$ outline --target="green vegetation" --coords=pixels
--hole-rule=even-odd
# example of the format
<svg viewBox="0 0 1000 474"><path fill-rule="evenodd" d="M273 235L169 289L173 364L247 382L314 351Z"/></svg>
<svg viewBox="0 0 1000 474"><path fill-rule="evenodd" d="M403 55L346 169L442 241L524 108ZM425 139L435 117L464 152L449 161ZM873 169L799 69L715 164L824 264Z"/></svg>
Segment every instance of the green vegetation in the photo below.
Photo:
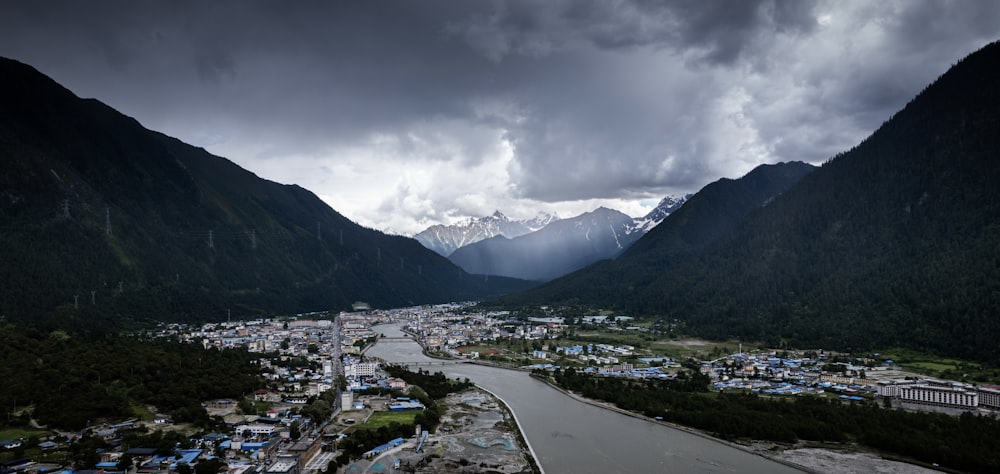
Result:
<svg viewBox="0 0 1000 474"><path fill-rule="evenodd" d="M427 408L423 410L408 412L376 412L368 422L351 430L349 436L337 444L344 452L334 460L336 466L345 465L375 447L398 437L408 438L414 434L416 424L420 424L423 429L434 431L438 425L444 408L437 402L451 393L465 390L473 386L468 380L460 381L449 380L442 372L432 374L424 371L412 372L401 366L388 366L384 369L390 376L400 378L413 385L408 396L421 402ZM407 417L410 422L403 422Z"/></svg>
<svg viewBox="0 0 1000 474"><path fill-rule="evenodd" d="M366 429L375 429L395 423L406 425L415 425L414 420L419 411L413 410L407 410L403 411L375 411L370 418L360 427Z"/></svg>
<svg viewBox="0 0 1000 474"><path fill-rule="evenodd" d="M894 348L880 353L879 358L883 360L889 359L893 360L895 365L907 370L923 374L932 377L981 384L1000 384L1000 367L988 364L959 359L942 357L916 350L903 348Z"/></svg>
<svg viewBox="0 0 1000 474"><path fill-rule="evenodd" d="M26 439L32 437L36 437L48 433L47 431L28 428L17 428L10 427L6 428L0 429L0 439L4 440L9 439Z"/></svg>
<svg viewBox="0 0 1000 474"><path fill-rule="evenodd" d="M592 377L570 370L556 372L550 377L559 387L579 393L585 397L610 402L621 408L705 431L727 440L768 440L785 443L800 441L856 443L881 451L959 470L974 472L997 472L1000 467L1000 452L996 448L996 440L1000 438L1000 420L966 413L958 417L945 414L884 409L871 402L842 402L838 399L807 397L772 399L750 394L718 394L707 396L708 379L694 370L682 371L674 381L643 380ZM540 371L533 375L548 379L550 374Z"/></svg>
<svg viewBox="0 0 1000 474"><path fill-rule="evenodd" d="M264 384L257 376L256 357L243 350L205 350L200 346L169 340L142 340L121 336L111 336L99 339L66 338L59 334L8 326L0 326L0 340L5 341L5 348L0 354L0 379L5 380L4 390L0 391L0 406L24 408L12 422L17 426L28 426L30 417L51 428L78 429L101 420L114 421L149 415L144 405L153 405L177 422L190 422L207 427L214 424L200 404L203 400L226 397L236 398Z"/></svg>
<svg viewBox="0 0 1000 474"><path fill-rule="evenodd" d="M347 309L359 299L380 307L476 299L526 288L531 283L505 278L472 278L443 257L410 239L357 226L304 188L265 181L227 160L148 129L96 100L82 100L27 65L0 58L0 155L5 166L0 175L0 187L13 198L0 201L1 243L5 256L0 260L1 314L9 321L28 321L46 328L99 334L135 322L220 320L230 311L235 316Z"/></svg>
<svg viewBox="0 0 1000 474"><path fill-rule="evenodd" d="M610 308L627 315L680 321L678 331L713 340L758 340L773 348L817 347L852 352L888 347L915 348L943 356L1000 364L1000 190L1000 172L996 150L1000 149L1000 93L995 85L1000 82L1000 43L993 43L957 63L858 146L835 157L782 192L760 201L761 193L789 172L788 166L760 167L739 180L721 180L705 187L614 261L604 262L503 301L512 307L557 304Z"/></svg>

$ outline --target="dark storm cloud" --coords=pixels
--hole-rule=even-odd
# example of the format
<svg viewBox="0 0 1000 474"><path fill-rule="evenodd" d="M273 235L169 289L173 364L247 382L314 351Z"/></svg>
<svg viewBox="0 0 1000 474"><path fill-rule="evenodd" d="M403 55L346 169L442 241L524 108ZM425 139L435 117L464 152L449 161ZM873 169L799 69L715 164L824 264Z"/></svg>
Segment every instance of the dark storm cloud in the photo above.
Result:
<svg viewBox="0 0 1000 474"><path fill-rule="evenodd" d="M0 53L31 64L84 97L96 97L154 128L226 156L267 178L304 185L364 224L407 232L454 218L501 210L547 208L568 215L600 202L613 206L693 191L722 176L737 177L760 163L790 160L820 162L856 144L953 63L996 37L1000 3L933 1L603 1L454 1L416 2L117 1L82 2L7 2L0 6Z"/></svg>
<svg viewBox="0 0 1000 474"><path fill-rule="evenodd" d="M497 3L493 10L451 26L454 31L462 32L471 43L496 61L509 54L541 55L583 41L604 49L615 49L651 46L671 48L688 52L711 63L730 63L737 59L743 50L754 43L763 29L786 33L808 33L816 27L816 20L812 13L815 1L796 1L754 0L733 2L688 0L667 2L646 0L632 2L593 0L589 1L554 1L546 2L524 1Z"/></svg>

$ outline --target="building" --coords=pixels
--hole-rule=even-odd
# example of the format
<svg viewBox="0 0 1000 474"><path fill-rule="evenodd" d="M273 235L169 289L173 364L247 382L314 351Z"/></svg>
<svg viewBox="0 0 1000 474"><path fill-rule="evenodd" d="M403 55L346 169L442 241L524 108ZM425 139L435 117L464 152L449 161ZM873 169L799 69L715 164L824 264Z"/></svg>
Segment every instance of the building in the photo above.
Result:
<svg viewBox="0 0 1000 474"><path fill-rule="evenodd" d="M344 368L346 377L370 377L374 376L379 367L378 363L369 362L371 363L358 363L346 365Z"/></svg>
<svg viewBox="0 0 1000 474"><path fill-rule="evenodd" d="M353 393L349 390L341 393L341 411L348 411L353 410Z"/></svg>
<svg viewBox="0 0 1000 474"><path fill-rule="evenodd" d="M979 406L995 410L1000 410L1000 386L994 385L977 388L977 392L979 396Z"/></svg>
<svg viewBox="0 0 1000 474"><path fill-rule="evenodd" d="M979 404L979 393L964 384L953 382L944 382L924 381L923 383L901 386L898 390L900 400L904 403L909 403L949 408L970 409L976 409Z"/></svg>
<svg viewBox="0 0 1000 474"><path fill-rule="evenodd" d="M321 443L319 439L305 439L297 442L287 449L287 454L294 455L297 459L299 469L304 469L306 464L320 451Z"/></svg>
<svg viewBox="0 0 1000 474"><path fill-rule="evenodd" d="M301 470L299 466L299 461L298 456L292 455L279 455L275 461L266 469L265 474L300 474Z"/></svg>

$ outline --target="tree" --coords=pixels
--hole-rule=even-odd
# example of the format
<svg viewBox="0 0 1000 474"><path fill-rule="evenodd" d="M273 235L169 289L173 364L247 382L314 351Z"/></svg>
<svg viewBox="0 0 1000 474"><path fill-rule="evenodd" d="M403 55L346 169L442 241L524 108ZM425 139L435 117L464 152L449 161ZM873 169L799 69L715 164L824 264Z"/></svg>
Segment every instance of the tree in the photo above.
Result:
<svg viewBox="0 0 1000 474"><path fill-rule="evenodd" d="M118 469L127 472L132 468L133 464L133 457L127 453L122 455L117 465Z"/></svg>
<svg viewBox="0 0 1000 474"><path fill-rule="evenodd" d="M213 458L200 461L194 466L194 474L216 474L228 465L219 458Z"/></svg>

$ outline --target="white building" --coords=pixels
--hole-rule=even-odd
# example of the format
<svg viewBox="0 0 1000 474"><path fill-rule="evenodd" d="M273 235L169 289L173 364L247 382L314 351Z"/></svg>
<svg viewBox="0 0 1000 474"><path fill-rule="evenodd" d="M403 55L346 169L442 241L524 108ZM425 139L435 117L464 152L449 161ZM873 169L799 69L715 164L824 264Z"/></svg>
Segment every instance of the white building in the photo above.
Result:
<svg viewBox="0 0 1000 474"><path fill-rule="evenodd" d="M988 386L986 387L980 387L976 390L979 396L979 406L996 410L1000 410L1000 387L994 386Z"/></svg>
<svg viewBox="0 0 1000 474"><path fill-rule="evenodd" d="M374 376L376 371L379 367L378 363L370 362L372 363L358 363L346 365L344 369L346 377L370 377Z"/></svg>
<svg viewBox="0 0 1000 474"><path fill-rule="evenodd" d="M269 436L273 435L275 431L275 425L264 424L260 423L261 424L248 424L237 427L236 432L241 433L248 431L254 435L264 435Z"/></svg>
<svg viewBox="0 0 1000 474"><path fill-rule="evenodd" d="M898 388L900 400L904 402L952 408L973 409L977 408L979 404L979 393L962 384L955 383L925 382L906 386L902 386Z"/></svg>

